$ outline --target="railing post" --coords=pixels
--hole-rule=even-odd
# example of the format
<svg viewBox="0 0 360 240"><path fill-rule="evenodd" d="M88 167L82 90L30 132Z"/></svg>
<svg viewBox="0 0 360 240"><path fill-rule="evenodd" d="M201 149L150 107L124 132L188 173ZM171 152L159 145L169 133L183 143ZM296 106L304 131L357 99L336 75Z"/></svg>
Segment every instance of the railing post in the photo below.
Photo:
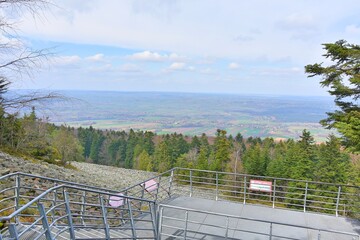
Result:
<svg viewBox="0 0 360 240"><path fill-rule="evenodd" d="M75 240L75 235L74 228L72 220L71 210L69 202L69 199L68 192L65 192L65 197L64 195L65 201L65 208L67 216L68 223L69 227L70 238L71 240Z"/></svg>
<svg viewBox="0 0 360 240"><path fill-rule="evenodd" d="M338 217L338 211L340 200L341 190L341 186L339 186L338 191L336 205L336 217Z"/></svg>
<svg viewBox="0 0 360 240"><path fill-rule="evenodd" d="M304 204L303 209L304 207L303 211L306 212L306 204L307 198L308 186L308 182L306 182L306 185L304 197Z"/></svg>
<svg viewBox="0 0 360 240"><path fill-rule="evenodd" d="M158 214L157 227L158 231L157 232L157 240L161 240L162 226L162 222L163 212L164 208L160 206L158 210Z"/></svg>
<svg viewBox="0 0 360 240"><path fill-rule="evenodd" d="M160 175L157 183L157 186L155 198L155 204L157 202L158 198L159 191L160 187L161 177Z"/></svg>
<svg viewBox="0 0 360 240"><path fill-rule="evenodd" d="M109 240L110 240L110 236L109 227L107 221L107 213L106 209L104 205L104 201L102 196L99 197L101 206L102 214L103 223L105 228L104 227L106 239Z"/></svg>
<svg viewBox="0 0 360 240"><path fill-rule="evenodd" d="M173 170L172 168L170 177L169 182L169 188L168 192L169 198L171 197L171 193L173 181L174 175L174 168Z"/></svg>
<svg viewBox="0 0 360 240"><path fill-rule="evenodd" d="M15 210L18 210L19 209L20 201L19 202L20 194L21 180L19 174L17 174L15 180L15 185L16 183L15 188ZM19 219L17 215L15 219L17 223L19 223Z"/></svg>
<svg viewBox="0 0 360 240"><path fill-rule="evenodd" d="M16 229L16 224L12 223L11 222L8 227L10 235L11 238L16 240L19 239L18 234L17 227ZM0 236L1 238L1 234Z"/></svg>
<svg viewBox="0 0 360 240"><path fill-rule="evenodd" d="M52 238L50 229L48 221L46 214L45 209L42 203L38 203L38 207L40 214L40 215L42 218L42 224L45 231L45 234L46 240L53 240L53 238Z"/></svg>
<svg viewBox="0 0 360 240"><path fill-rule="evenodd" d="M272 208L275 208L276 194L276 179L274 179L273 192L273 199Z"/></svg>
<svg viewBox="0 0 360 240"><path fill-rule="evenodd" d="M80 217L82 225L85 225L84 217L83 216L85 213L86 205L85 207L86 199L86 191L83 191L81 198L80 214Z"/></svg>
<svg viewBox="0 0 360 240"><path fill-rule="evenodd" d="M53 197L52 204L53 207L57 205L57 189L55 189L53 193ZM51 212L52 217L52 221L54 221L55 215L55 208L53 208L53 210ZM58 186L57 185L56 181L54 184L54 187ZM55 225L57 225L56 222Z"/></svg>
<svg viewBox="0 0 360 240"><path fill-rule="evenodd" d="M136 239L136 232L135 225L133 217L132 209L130 199L127 199L127 203L130 217L131 228L132 234L132 239Z"/></svg>
<svg viewBox="0 0 360 240"><path fill-rule="evenodd" d="M219 185L218 181L219 181L218 177L218 173L216 171L216 198L215 199L217 202L218 198L218 183Z"/></svg>
<svg viewBox="0 0 360 240"><path fill-rule="evenodd" d="M247 179L245 175L244 178L244 199L243 204L246 204L246 188L247 182L246 184Z"/></svg>
<svg viewBox="0 0 360 240"><path fill-rule="evenodd" d="M229 221L229 217L227 217L226 222L226 226L225 239L228 239L228 235Z"/></svg>
<svg viewBox="0 0 360 240"><path fill-rule="evenodd" d="M192 187L192 170L190 170L190 176L189 174L190 178L190 197L192 197L192 190L193 192Z"/></svg>
<svg viewBox="0 0 360 240"><path fill-rule="evenodd" d="M318 240L321 240L321 233L319 228L318 233Z"/></svg>
<svg viewBox="0 0 360 240"><path fill-rule="evenodd" d="M270 225L270 229L269 240L272 240L272 229L273 227L271 222Z"/></svg>
<svg viewBox="0 0 360 240"><path fill-rule="evenodd" d="M188 221L188 211L186 211L185 214L185 220L184 235L184 239L186 240L187 239L187 235Z"/></svg>
<svg viewBox="0 0 360 240"><path fill-rule="evenodd" d="M153 225L154 239L157 239L157 228L158 230L156 223L157 225L156 216L156 204L152 204L151 202L148 202L149 206L150 213L152 225Z"/></svg>

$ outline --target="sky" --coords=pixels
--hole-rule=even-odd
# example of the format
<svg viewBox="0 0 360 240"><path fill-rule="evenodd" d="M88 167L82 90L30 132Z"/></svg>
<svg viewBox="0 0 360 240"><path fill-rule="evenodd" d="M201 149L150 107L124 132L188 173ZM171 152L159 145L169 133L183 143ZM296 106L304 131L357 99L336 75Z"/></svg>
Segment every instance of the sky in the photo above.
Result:
<svg viewBox="0 0 360 240"><path fill-rule="evenodd" d="M44 9L39 17L24 13L17 17L19 33L27 44L34 49L50 48L55 54L49 58L50 62L34 75L32 81L16 81L15 88L78 90L147 91L219 93L288 95L309 96L328 95L327 90L320 87L318 78L308 78L304 72L304 65L320 62L330 63L322 57L323 51L321 44L344 39L351 43L359 44L360 36L360 0L319 0L315 1L305 0L165 0L54 0L54 5Z"/></svg>

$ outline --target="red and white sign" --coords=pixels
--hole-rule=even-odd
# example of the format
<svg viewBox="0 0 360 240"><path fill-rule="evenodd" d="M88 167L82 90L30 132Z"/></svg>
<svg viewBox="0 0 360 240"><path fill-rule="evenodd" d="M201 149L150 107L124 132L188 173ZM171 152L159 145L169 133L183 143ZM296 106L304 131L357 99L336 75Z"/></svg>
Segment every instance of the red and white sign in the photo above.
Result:
<svg viewBox="0 0 360 240"><path fill-rule="evenodd" d="M254 180L250 180L250 190L256 191L267 192L271 192L272 190L272 182L268 181Z"/></svg>

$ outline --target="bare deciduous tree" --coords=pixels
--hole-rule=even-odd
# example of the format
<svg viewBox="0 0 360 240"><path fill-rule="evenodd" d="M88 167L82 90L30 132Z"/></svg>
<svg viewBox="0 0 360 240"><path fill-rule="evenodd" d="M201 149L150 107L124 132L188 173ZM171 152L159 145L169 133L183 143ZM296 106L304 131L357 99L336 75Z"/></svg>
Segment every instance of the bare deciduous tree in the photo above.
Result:
<svg viewBox="0 0 360 240"><path fill-rule="evenodd" d="M0 17L0 108L7 110L8 109L15 111L25 107L29 107L35 103L40 103L60 96L54 93L31 92L22 95L14 94L7 94L10 86L14 83L19 81L25 77L32 78L34 71L37 71L48 61L51 54L47 49L35 50L28 47L27 45L17 33L17 23L12 21L9 17L19 15L28 12L34 17L40 16L42 12L52 4L50 1L44 0L0 0L0 14L4 15Z"/></svg>

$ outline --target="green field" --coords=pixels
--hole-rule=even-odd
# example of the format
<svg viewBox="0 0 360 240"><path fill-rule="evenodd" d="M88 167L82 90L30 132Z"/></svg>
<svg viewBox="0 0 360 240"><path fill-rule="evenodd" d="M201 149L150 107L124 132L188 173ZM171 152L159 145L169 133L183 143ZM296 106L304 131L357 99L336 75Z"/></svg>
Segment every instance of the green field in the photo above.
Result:
<svg viewBox="0 0 360 240"><path fill-rule="evenodd" d="M187 135L199 135L203 133L214 135L217 129L224 129L234 135L239 132L246 136L285 138L298 138L304 128L313 133L317 141L325 141L330 131L323 128L318 122L326 116L325 112L333 111L334 107L331 99L326 97L300 97L266 96L225 95L205 94L175 93L140 93L118 92L76 91L66 91L61 93L71 98L70 103L56 102L52 104L50 111L46 112L52 122L59 124L65 123L75 127L91 127L103 129L123 130L127 131L131 128L137 130L146 130L162 134L177 132Z"/></svg>

